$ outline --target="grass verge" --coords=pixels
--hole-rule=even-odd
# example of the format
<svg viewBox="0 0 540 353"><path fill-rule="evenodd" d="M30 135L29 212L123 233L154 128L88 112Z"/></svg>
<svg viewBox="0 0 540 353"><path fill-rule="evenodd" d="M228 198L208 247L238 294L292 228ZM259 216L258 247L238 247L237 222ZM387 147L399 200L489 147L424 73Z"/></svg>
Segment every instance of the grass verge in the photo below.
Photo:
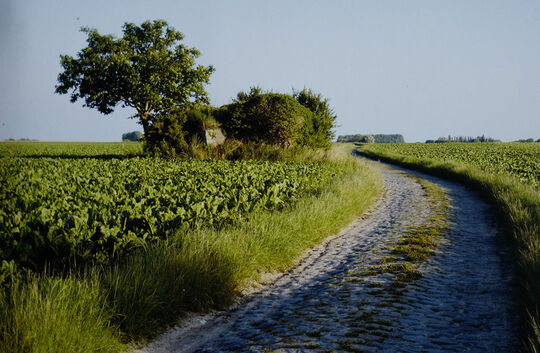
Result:
<svg viewBox="0 0 540 353"><path fill-rule="evenodd" d="M52 276L33 276L25 281L19 281L13 284L6 293L0 294L0 352L21 353L33 353L72 352L76 353L97 352L122 352L125 347L118 339L117 329L111 325L112 315L97 276L91 275L84 280L73 275L62 278L56 278Z"/></svg>
<svg viewBox="0 0 540 353"><path fill-rule="evenodd" d="M359 274L366 276L376 276L380 274L389 273L394 274L395 278L393 282L390 286L394 288L405 288L407 282L411 282L421 278L422 274L420 267L429 257L435 254L435 250L440 242L440 238L444 236L448 230L448 223L449 202L443 190L436 185L428 181L409 174L405 174L409 177L417 181L425 192L427 204L430 210L430 215L420 224L405 230L398 238L397 242L389 246L389 250L392 256L384 256L374 264L370 265Z"/></svg>
<svg viewBox="0 0 540 353"><path fill-rule="evenodd" d="M249 221L219 229L200 229L182 233L125 259L110 267L89 269L82 273L59 277L48 275L34 276L24 281L15 281L6 294L0 296L0 351L7 352L117 352L127 349L126 342L144 342L175 322L183 313L222 307L231 303L242 288L265 272L283 271L293 266L303 252L348 224L361 214L375 201L383 187L382 179L378 173L357 161L349 160L340 162L346 164L347 172L344 177L334 181L320 194L307 197L280 212L262 212L250 215Z"/></svg>
<svg viewBox="0 0 540 353"><path fill-rule="evenodd" d="M371 151L368 146L358 148L358 153L368 157L396 164L435 175L456 180L472 187L481 192L484 197L493 204L504 219L513 243L516 267L521 296L523 329L521 352L540 352L540 218L540 194L537 188L523 184L509 176L491 174L483 171L476 167L452 161L441 162L436 160L411 157L384 151Z"/></svg>

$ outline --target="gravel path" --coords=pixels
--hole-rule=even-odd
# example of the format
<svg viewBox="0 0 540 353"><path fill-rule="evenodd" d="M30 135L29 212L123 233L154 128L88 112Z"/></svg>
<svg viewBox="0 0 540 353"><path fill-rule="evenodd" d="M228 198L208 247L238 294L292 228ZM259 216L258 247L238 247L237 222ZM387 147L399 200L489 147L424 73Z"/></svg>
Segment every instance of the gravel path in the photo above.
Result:
<svg viewBox="0 0 540 353"><path fill-rule="evenodd" d="M462 186L414 173L442 187L451 202L450 230L435 254L421 268L422 278L403 286L394 286L395 275L388 273L365 276L366 265L374 264L389 254L389 248L403 231L419 225L430 215L430 205L422 188L416 181L403 173L375 164L382 171L387 192L365 217L352 224L340 234L312 251L302 264L257 294L242 299L236 307L226 312L194 317L185 326L176 328L137 352L143 353L186 352L333 352L515 352L517 345L517 320L510 290L511 268L507 253L489 206Z"/></svg>

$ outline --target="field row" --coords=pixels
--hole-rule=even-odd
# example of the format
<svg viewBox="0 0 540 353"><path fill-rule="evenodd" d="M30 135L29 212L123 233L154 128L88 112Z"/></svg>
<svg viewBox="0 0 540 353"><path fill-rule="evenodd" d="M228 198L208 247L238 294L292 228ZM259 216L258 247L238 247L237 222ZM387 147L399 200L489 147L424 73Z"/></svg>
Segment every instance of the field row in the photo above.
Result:
<svg viewBox="0 0 540 353"><path fill-rule="evenodd" d="M131 249L167 236L179 229L226 224L237 220L254 211L279 209L306 194L316 193L334 177L342 172L338 166L328 163L293 163L202 161L171 161L141 158L99 160L95 159L3 158L0 167L0 238L0 258L37 271L47 262L60 264L74 260L81 264L90 261L104 262Z"/></svg>
<svg viewBox="0 0 540 353"><path fill-rule="evenodd" d="M97 142L30 142L10 141L10 142L0 142L0 157L26 157L77 158L85 158L96 157L102 159L114 157L123 157L141 155L143 151L143 144L132 142L119 143L115 142L105 142L101 143Z"/></svg>
<svg viewBox="0 0 540 353"><path fill-rule="evenodd" d="M506 174L511 175L517 178L522 182L535 186L540 186L540 143L456 143L422 144L378 144L367 146L368 150L375 153L394 153L404 156L441 161L454 161L463 163L474 166L486 172L494 174Z"/></svg>
<svg viewBox="0 0 540 353"><path fill-rule="evenodd" d="M494 204L508 227L510 243L513 247L514 259L520 304L523 309L521 313L522 321L522 343L521 352L539 352L540 342L540 270L540 143L441 143L439 144L387 144L381 145L373 144L360 146L358 150L360 154L445 177L455 178L477 189Z"/></svg>

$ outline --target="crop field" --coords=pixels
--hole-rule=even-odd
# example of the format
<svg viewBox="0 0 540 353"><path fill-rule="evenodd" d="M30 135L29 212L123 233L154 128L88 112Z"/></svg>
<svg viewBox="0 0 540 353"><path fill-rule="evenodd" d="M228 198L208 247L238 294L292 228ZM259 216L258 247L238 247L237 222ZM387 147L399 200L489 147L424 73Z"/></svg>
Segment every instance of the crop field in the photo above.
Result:
<svg viewBox="0 0 540 353"><path fill-rule="evenodd" d="M285 271L295 264L296 259L308 249L354 220L376 200L383 187L380 175L350 157L350 146L336 146L330 151L317 151L320 161L300 162L237 161L144 158L139 143L66 143L0 142L0 324L0 350L8 352L124 352L131 342L139 342L153 337L172 325L188 311L204 311L229 305L243 288L266 272Z"/></svg>
<svg viewBox="0 0 540 353"><path fill-rule="evenodd" d="M538 187L540 183L540 143L441 143L431 144L418 143L414 144L377 144L366 146L366 150L375 154L382 153L398 154L404 156L441 161L453 161L475 167L489 173L498 174L506 174L518 178L520 182L529 184Z"/></svg>
<svg viewBox="0 0 540 353"><path fill-rule="evenodd" d="M193 160L171 161L147 158L115 158L137 152L138 144L64 144L0 143L0 185L0 258L34 270L42 269L46 261L49 265L74 260L81 264L90 261L102 263L133 248L166 237L179 229L228 224L240 219L253 211L279 209L294 202L303 195L315 193L341 171L336 166L326 163L302 163L202 161Z"/></svg>
<svg viewBox="0 0 540 353"><path fill-rule="evenodd" d="M525 309L522 313L526 332L523 336L529 347L538 347L540 343L540 281L540 210L540 143L442 143L438 144L364 144L357 149L360 154L440 176L457 179L480 191L497 209L502 216L502 220L507 226L507 233L513 247L514 261L518 275L520 300ZM536 352L538 348L530 348L530 352Z"/></svg>
<svg viewBox="0 0 540 353"><path fill-rule="evenodd" d="M11 142L0 142L0 157L32 157L37 158L41 157L62 158L88 158L93 157L101 159L114 158L123 158L142 154L143 147L142 143L130 142L123 143L95 142L24 142L15 141Z"/></svg>

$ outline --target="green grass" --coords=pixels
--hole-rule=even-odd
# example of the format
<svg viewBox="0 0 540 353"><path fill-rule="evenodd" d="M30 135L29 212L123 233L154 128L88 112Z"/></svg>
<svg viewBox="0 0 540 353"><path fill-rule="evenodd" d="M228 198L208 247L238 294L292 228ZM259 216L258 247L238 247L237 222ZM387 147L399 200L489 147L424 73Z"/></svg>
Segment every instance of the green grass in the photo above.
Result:
<svg viewBox="0 0 540 353"><path fill-rule="evenodd" d="M391 144L377 144L362 147L362 150L377 153L390 153L420 159L425 161L430 160L444 163L448 161L460 163L469 166L475 166L486 172L498 175L502 174L514 177L522 183L536 186L540 186L540 143L438 143L434 144L416 143L393 143Z"/></svg>
<svg viewBox="0 0 540 353"><path fill-rule="evenodd" d="M321 193L304 198L280 211L264 211L253 213L247 221L218 228L203 228L181 231L156 245L140 249L131 256L118 261L112 266L91 268L83 274L66 276L59 278L45 274L33 277L28 281L17 280L8 293L0 298L1 317L0 324L0 349L6 352L118 352L131 342L142 342L153 337L188 311L203 311L231 304L242 288L259 279L264 272L285 271L295 264L304 252L328 236L337 232L365 211L379 195L383 187L380 175L366 166L350 159L340 162L347 165L347 173L329 184Z"/></svg>
<svg viewBox="0 0 540 353"><path fill-rule="evenodd" d="M113 273L107 273L107 283L112 283L110 292L115 294L111 298L119 318L118 324L127 336L136 339L151 337L156 331L148 327L160 328L172 323L177 316L188 310L205 310L230 304L239 290L254 280L258 280L263 272L284 271L294 265L303 252L349 223L362 213L376 198L382 187L377 175L365 169L356 169L341 180L333 184L321 195L301 200L291 208L278 212L255 213L247 222L219 229L201 229L178 235L175 241L132 258L126 264L115 267ZM151 318L155 323L148 326L142 323L145 318ZM171 306L178 309L171 314Z"/></svg>
<svg viewBox="0 0 540 353"><path fill-rule="evenodd" d="M449 205L446 195L442 189L429 181L407 174L405 175L417 181L425 192L431 215L420 224L416 226L406 229L398 238L397 243L391 245L387 248L393 256L384 256L373 265L369 265L368 268L360 272L359 275L366 276L372 276L384 273L391 273L395 275L395 280L390 286L402 288L406 287L406 282L411 282L421 278L422 274L419 270L420 264L428 259L427 258L435 254L435 249L439 243L440 237L444 235L447 230L447 225Z"/></svg>
<svg viewBox="0 0 540 353"><path fill-rule="evenodd" d="M95 158L76 159L48 158L0 158L0 228L0 260L13 261L19 268L29 268L38 273L45 266L60 268L75 262L80 265L91 262L107 263L113 258L168 237L177 228L190 228L230 223L241 219L258 210L279 209L309 194L317 194L326 184L344 171L344 163L301 162L164 160L149 158L134 158L103 160Z"/></svg>
<svg viewBox="0 0 540 353"><path fill-rule="evenodd" d="M126 347L119 342L116 328L111 323L112 314L108 307L96 276L90 276L83 279L73 276L58 278L51 276L38 277L33 275L28 281L15 283L8 291L0 297L0 342L0 352L48 353L75 352L85 353L90 352L122 352Z"/></svg>
<svg viewBox="0 0 540 353"><path fill-rule="evenodd" d="M506 224L509 237L513 242L515 264L516 262L523 322L521 351L526 352L540 352L540 209L540 191L537 186L540 173L539 160L539 145L523 144L473 144L455 145L461 149L455 153L464 153L469 148L468 158L459 159L450 153L446 161L444 154L445 147L454 149L454 144L442 144L432 147L428 145L410 144L391 144L387 145L364 145L357 150L362 155L412 168L443 177L454 179L480 191L484 197L494 205ZM488 158L497 158L497 150L508 151L499 158L510 162L515 155L517 161L527 157L522 166L513 164L515 170L501 167L504 173L498 174L497 164ZM481 151L490 157L483 158L479 163L474 151ZM529 177L523 178L524 169ZM495 148L490 155L491 148Z"/></svg>
<svg viewBox="0 0 540 353"><path fill-rule="evenodd" d="M417 177L412 176L422 187L429 201L432 214L422 225L408 229L391 251L394 254L402 255L406 261L413 262L420 262L424 261L435 253L435 249L438 243L438 239L443 235L447 227L449 204L445 194L441 188L432 183Z"/></svg>
<svg viewBox="0 0 540 353"><path fill-rule="evenodd" d="M8 142L4 141L0 143L0 157L15 157L38 158L44 157L49 158L77 159L82 158L97 158L101 159L120 158L125 158L142 155L143 151L143 144L136 142L105 142L101 143L97 142L30 142L12 141Z"/></svg>

